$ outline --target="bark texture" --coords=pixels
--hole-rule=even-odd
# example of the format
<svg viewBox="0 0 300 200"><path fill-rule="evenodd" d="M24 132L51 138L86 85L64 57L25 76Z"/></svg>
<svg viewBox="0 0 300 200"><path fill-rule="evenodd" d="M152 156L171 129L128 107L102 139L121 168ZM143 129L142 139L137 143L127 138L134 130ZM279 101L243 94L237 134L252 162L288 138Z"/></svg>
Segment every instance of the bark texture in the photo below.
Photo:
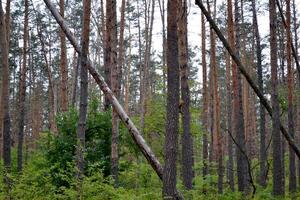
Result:
<svg viewBox="0 0 300 200"><path fill-rule="evenodd" d="M194 174L193 171L193 142L190 129L190 109L189 111L190 103L190 92L188 80L189 75L188 62L188 55L187 48L188 50L187 37L187 4L186 0L180 0L179 8L178 12L180 16L178 22L178 41L179 63L180 70L181 88L181 98L182 106L181 104L182 122L183 133L182 138L182 171L183 183L186 189L192 189L192 182Z"/></svg>
<svg viewBox="0 0 300 200"><path fill-rule="evenodd" d="M176 189L176 167L177 156L178 140L179 106L179 74L178 51L178 37L177 32L178 0L168 0L167 9L167 68L167 112L166 131L164 149L164 157L165 163L163 171L163 199L176 199L177 194Z"/></svg>
<svg viewBox="0 0 300 200"><path fill-rule="evenodd" d="M270 43L271 65L271 78L272 90L271 97L273 113L272 123L273 145L273 193L275 196L284 195L283 175L282 160L282 148L281 144L280 125L280 119L278 95L278 87L277 66L278 68L277 61L277 38L276 34L277 26L276 11L276 7L275 0L269 0L269 8L270 30Z"/></svg>

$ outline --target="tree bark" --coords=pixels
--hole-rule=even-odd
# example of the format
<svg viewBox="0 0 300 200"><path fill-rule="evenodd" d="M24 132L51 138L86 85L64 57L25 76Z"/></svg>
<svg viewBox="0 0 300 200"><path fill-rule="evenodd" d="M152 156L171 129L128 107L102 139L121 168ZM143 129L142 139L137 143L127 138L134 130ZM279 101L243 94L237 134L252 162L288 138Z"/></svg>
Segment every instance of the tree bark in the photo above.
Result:
<svg viewBox="0 0 300 200"><path fill-rule="evenodd" d="M61 84L61 111L64 112L68 110L68 91L67 86L68 78L67 59L66 40L63 30L60 30L60 42L61 40L60 47L61 52L60 57L60 66ZM60 13L62 17L63 19L64 17L64 0L61 0L59 1Z"/></svg>
<svg viewBox="0 0 300 200"><path fill-rule="evenodd" d="M18 145L17 162L17 166L18 172L22 172L23 156L23 150L24 130L24 126L25 110L25 106L26 86L26 78L27 64L28 44L29 35L28 28L28 18L29 13L28 8L29 4L28 0L25 0L25 7L24 26L23 47L23 62L21 67L20 68L19 92L19 102L18 110L19 108L18 125Z"/></svg>
<svg viewBox="0 0 300 200"><path fill-rule="evenodd" d="M203 13L201 16L201 31L202 39L201 43L202 63L203 86L202 90L203 102L202 114L203 134L203 145L202 149L203 165L202 174L203 172L203 176L204 180L208 174L208 100L207 81L207 74L206 55L206 36L205 21Z"/></svg>
<svg viewBox="0 0 300 200"><path fill-rule="evenodd" d="M294 114L293 95L293 91L294 79L292 63L291 45L292 41L291 28L291 4L290 0L286 0L286 19L287 27L286 26L287 33L287 42L286 46L287 56L287 62L288 84L288 131L290 135L294 138L295 133L294 122ZM296 190L296 172L295 159L295 155L293 150L290 146L289 149L289 191L291 192L295 192Z"/></svg>
<svg viewBox="0 0 300 200"><path fill-rule="evenodd" d="M269 0L269 8L270 30L270 40L271 68L272 90L271 97L273 113L272 123L273 141L273 193L275 196L284 195L284 187L283 183L282 160L281 162L282 156L281 140L280 129L280 116L279 109L278 92L277 61L277 41L276 32L277 26L276 11L276 7L275 0Z"/></svg>
<svg viewBox="0 0 300 200"><path fill-rule="evenodd" d="M260 167L259 184L264 187L266 187L266 183L267 163L267 159L266 138L266 131L265 127L266 125L265 114L265 110L263 105L261 101L260 104L259 109L260 117L259 121L260 143L260 158L259 156L260 163ZM256 43L256 50L257 68L257 72L258 86L261 92L264 94L263 80L262 65L262 59L261 40L258 27L256 9L256 1L252 0L252 7L253 21L254 31Z"/></svg>
<svg viewBox="0 0 300 200"><path fill-rule="evenodd" d="M7 39L6 33L7 35L4 13L2 7L2 3L0 3L0 45L1 51L0 67L2 67L2 89L1 100L3 108L3 114L1 114L3 118L3 122L2 120L3 126L3 159L4 163L5 171L8 172L10 171L11 163L11 138L10 134L11 123L9 109L10 102L9 101L9 77L8 52L8 45L6 37ZM9 185L9 179L5 172L4 179L5 183Z"/></svg>
<svg viewBox="0 0 300 200"><path fill-rule="evenodd" d="M227 107L226 105L227 111L227 123L228 153L228 163L227 170L229 182L230 187L233 192L234 190L234 172L233 151L233 142L231 136L230 138L230 134L232 131L232 102L232 90L231 79L232 79L230 71L231 67L234 64L233 61L231 65L231 61L230 56L227 52L226 57L226 101ZM228 5L227 6L227 11L228 15L227 20L227 26L228 40L232 42L233 40L234 42L233 26L232 7L231 2L227 1ZM231 15L228 14L231 13Z"/></svg>
<svg viewBox="0 0 300 200"><path fill-rule="evenodd" d="M177 24L178 8L178 0L168 0L167 9L167 24L168 22L167 31L167 95L167 115L165 139L164 150L164 157L165 163L163 171L163 199L176 199L177 195L176 188L176 164L177 156L178 140L179 106L179 79L178 46Z"/></svg>
<svg viewBox="0 0 300 200"><path fill-rule="evenodd" d="M77 171L77 179L79 180L78 191L78 199L82 199L82 182L84 170L84 160L85 142L86 120L87 113L88 95L88 73L87 66L88 64L85 58L88 56L89 44L90 22L91 4L91 0L83 0L83 25L81 42L81 46L82 44L80 58L81 63L80 80L81 78L80 85L80 105L79 118L77 128L77 140L76 159Z"/></svg>
<svg viewBox="0 0 300 200"><path fill-rule="evenodd" d="M119 84L119 71L117 61L117 38L116 5L116 0L109 0L106 4L106 10L107 8L106 17L107 15L106 21L107 25L106 34L108 44L107 45L108 50L106 52L110 58L108 64L110 69L111 77L110 79L111 81L112 90L117 99L119 96L120 91ZM113 106L112 119L112 127L111 150L111 172L114 182L115 187L119 186L118 185L118 145L119 125L118 114Z"/></svg>
<svg viewBox="0 0 300 200"><path fill-rule="evenodd" d="M179 64L180 69L181 89L181 98L182 106L181 104L182 124L183 131L182 140L182 171L183 183L186 189L190 190L193 187L192 182L194 174L193 169L193 142L190 130L190 112L189 108L190 104L190 91L188 81L189 72L188 65L188 54L187 49L188 51L187 34L187 4L186 0L180 0L178 8L179 17L178 22L178 42Z"/></svg>

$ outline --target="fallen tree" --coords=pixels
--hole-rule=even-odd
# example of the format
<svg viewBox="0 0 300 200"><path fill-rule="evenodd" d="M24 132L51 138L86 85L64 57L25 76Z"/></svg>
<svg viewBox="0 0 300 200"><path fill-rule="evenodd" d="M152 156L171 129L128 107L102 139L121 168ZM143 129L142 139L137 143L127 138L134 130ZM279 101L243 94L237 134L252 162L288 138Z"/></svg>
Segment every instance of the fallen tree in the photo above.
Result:
<svg viewBox="0 0 300 200"><path fill-rule="evenodd" d="M134 124L116 98L106 83L104 79L95 69L92 64L92 63L88 57L82 55L81 49L79 44L73 34L70 30L67 24L61 16L53 4L48 0L44 0L46 5L52 14L70 42L80 57L84 59L84 65L81 65L87 67L89 72L93 77L96 82L113 106L118 114L120 118L124 123L131 135L134 141L149 163L155 171L158 176L162 181L163 178L163 168L159 161L138 130ZM182 200L184 199L181 193L177 190L177 199Z"/></svg>
<svg viewBox="0 0 300 200"><path fill-rule="evenodd" d="M201 0L195 0L195 4L200 8L202 12L205 16L210 25L214 30L217 35L223 44L223 45L227 50L231 57L237 65L239 70L243 75L260 100L261 103L265 108L268 112L271 117L273 117L273 112L271 107L268 101L261 91L260 92L259 88L253 80L242 63L239 57L235 51L231 48L228 42L214 21L204 6ZM297 146L294 140L288 133L282 124L281 122L280 124L280 129L282 133L286 139L291 148L293 149L299 159L300 159L300 150Z"/></svg>

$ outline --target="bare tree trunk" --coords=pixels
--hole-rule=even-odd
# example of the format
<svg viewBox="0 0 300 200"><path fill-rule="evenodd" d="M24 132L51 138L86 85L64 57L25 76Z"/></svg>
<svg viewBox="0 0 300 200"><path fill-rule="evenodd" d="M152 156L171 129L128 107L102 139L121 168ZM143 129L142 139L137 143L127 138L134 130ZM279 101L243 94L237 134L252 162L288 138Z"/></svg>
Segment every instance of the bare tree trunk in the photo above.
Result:
<svg viewBox="0 0 300 200"><path fill-rule="evenodd" d="M116 97L119 98L119 91L120 93L119 84L119 72L117 62L117 51L116 47L117 43L117 37L116 14L116 0L110 0L106 2L107 16L107 28L106 33L108 45L108 51L106 52L109 56L110 59L108 63L110 67L111 78L111 82L112 90ZM118 185L118 145L119 125L118 114L113 106L112 121L112 127L111 150L111 173L114 179L115 187L119 186Z"/></svg>
<svg viewBox="0 0 300 200"><path fill-rule="evenodd" d="M73 67L74 65L73 71L74 69L73 73L74 77L73 78L73 84L72 93L71 106L74 107L76 106L77 89L78 85L77 86L78 82L78 74L80 66L80 57L76 58L76 51L74 51L74 63Z"/></svg>
<svg viewBox="0 0 300 200"><path fill-rule="evenodd" d="M260 103L259 111L260 115L260 119L259 123L260 129L259 128L260 136L260 173L259 184L264 187L266 187L266 181L267 165L266 139L266 132L265 128L266 124L265 115L265 110L263 105L261 101ZM256 10L256 1L252 0L253 23L256 43L256 49L257 69L258 85L261 92L264 93L263 80L262 68L261 41L258 26Z"/></svg>
<svg viewBox="0 0 300 200"><path fill-rule="evenodd" d="M163 171L163 199L176 199L177 194L176 189L176 164L177 156L178 140L179 106L179 79L178 46L177 26L178 6L178 0L168 0L167 11L167 19L168 23L167 32L167 67L168 65L167 73L167 88L168 86L167 95L167 112L166 131L164 149L164 157L165 163Z"/></svg>
<svg viewBox="0 0 300 200"><path fill-rule="evenodd" d="M78 170L77 173L77 178L79 181L79 185L77 186L78 192L78 199L81 199L83 194L82 187L82 182L84 170L84 160L85 142L86 120L87 113L88 95L88 78L87 63L85 59L88 55L89 43L90 22L91 4L91 0L83 0L83 25L81 43L82 47L81 48L81 59L80 57L81 64L80 79L81 77L80 88L80 105L79 118L77 128L77 138L76 161L76 165Z"/></svg>
<svg viewBox="0 0 300 200"><path fill-rule="evenodd" d="M201 31L202 39L201 43L202 63L203 87L202 92L203 100L202 117L203 129L204 127L203 136L203 145L202 149L203 165L203 176L204 180L208 174L208 100L207 81L207 74L206 55L206 36L205 21L203 13L201 16Z"/></svg>
<svg viewBox="0 0 300 200"><path fill-rule="evenodd" d="M278 92L277 61L277 42L276 31L277 27L276 10L275 0L269 0L269 6L270 12L269 16L270 20L270 32L271 66L272 91L271 96L273 112L272 124L273 130L273 185L273 194L277 196L280 195L284 195L283 177L282 166L282 150L281 146L280 125L280 115L279 111Z"/></svg>
<svg viewBox="0 0 300 200"><path fill-rule="evenodd" d="M286 0L286 6L287 6L286 10L287 36L287 42L286 46L287 56L287 60L288 82L288 130L290 135L294 138L295 133L294 126L294 113L293 96L293 92L294 78L292 64L291 43L292 43L291 28L291 11L290 4L291 6L290 0ZM296 190L296 172L295 159L295 155L293 150L290 146L289 149L289 191L291 192L295 192Z"/></svg>
<svg viewBox="0 0 300 200"><path fill-rule="evenodd" d="M27 49L29 35L28 28L28 18L29 13L28 8L29 4L28 0L25 0L25 12L24 23L23 54L23 62L21 67L20 68L19 92L19 105L18 110L19 108L18 125L18 143L17 166L18 172L22 172L23 154L23 150L24 130L24 126L25 110L25 106L26 86L26 77L27 65L27 61L28 47Z"/></svg>
<svg viewBox="0 0 300 200"><path fill-rule="evenodd" d="M226 57L226 98L227 98L226 102L227 106L226 105L227 111L227 125L228 145L228 163L227 170L229 182L230 187L233 192L234 190L234 171L233 152L233 142L231 136L230 138L230 134L232 131L232 102L232 94L231 75L230 71L233 64L233 62L231 65L231 60L229 55L227 52ZM228 38L229 42L234 40L233 29L232 7L230 7L231 3L227 1L228 5L227 6L228 11L227 12L228 14L231 13L231 15L228 15L227 22L228 25L227 30L228 34Z"/></svg>
<svg viewBox="0 0 300 200"><path fill-rule="evenodd" d="M130 85L130 81L131 65L131 36L132 38L131 33L131 26L130 23L128 28L129 32L129 51L128 56L127 71L125 85L125 103L124 108L125 106L125 112L128 113L129 113L129 96L130 90L129 92Z"/></svg>
<svg viewBox="0 0 300 200"><path fill-rule="evenodd" d="M6 193L10 188L10 179L8 175L7 177L7 173L10 171L11 165L11 136L10 131L11 123L9 111L9 77L8 52L8 45L6 37L7 39L6 33L7 35L4 13L2 7L2 3L0 3L0 50L1 54L0 65L2 68L2 89L1 100L3 114L1 112L1 114L3 118L2 124L3 123L3 150L4 172L4 183L5 183L7 187L5 189Z"/></svg>
<svg viewBox="0 0 300 200"><path fill-rule="evenodd" d="M67 59L66 40L66 39L62 30L60 30L60 38L61 42L60 47L61 52L60 59L60 66L61 84L61 111L65 112L66 111L68 110L68 95L67 84L68 78ZM60 13L63 18L64 18L64 0L60 0L59 3L60 9Z"/></svg>
<svg viewBox="0 0 300 200"><path fill-rule="evenodd" d="M179 0L178 12L179 16L178 23L178 45L179 61L181 84L181 92L182 106L181 104L182 122L183 131L182 140L182 169L183 183L186 189L192 189L192 182L194 174L193 171L193 144L192 137L190 131L190 112L189 108L190 102L190 91L188 81L188 54L187 49L188 51L187 36L187 4L186 0Z"/></svg>
<svg viewBox="0 0 300 200"><path fill-rule="evenodd" d="M158 0L161 17L162 25L162 38L163 42L162 45L163 49L162 56L162 66L163 64L162 70L163 76L162 74L163 80L163 94L167 93L166 92L166 59L166 35L165 15L165 0Z"/></svg>

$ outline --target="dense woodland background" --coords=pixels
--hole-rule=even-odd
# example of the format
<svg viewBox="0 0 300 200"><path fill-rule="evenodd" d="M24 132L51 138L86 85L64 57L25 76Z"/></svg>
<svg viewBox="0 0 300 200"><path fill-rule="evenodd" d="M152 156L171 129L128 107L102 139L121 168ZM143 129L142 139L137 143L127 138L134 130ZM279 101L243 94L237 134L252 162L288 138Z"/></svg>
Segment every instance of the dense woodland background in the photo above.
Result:
<svg viewBox="0 0 300 200"><path fill-rule="evenodd" d="M0 144L1 164L0 199L217 199L300 199L300 68L298 56L299 13L297 0L271 0L267 1L243 0L198 0L194 2L185 0L82 0L53 1L29 0L16 1L0 1ZM196 20L197 27L188 27L188 19ZM261 27L267 20L269 27ZM196 29L201 30L201 35L195 34Z"/></svg>

